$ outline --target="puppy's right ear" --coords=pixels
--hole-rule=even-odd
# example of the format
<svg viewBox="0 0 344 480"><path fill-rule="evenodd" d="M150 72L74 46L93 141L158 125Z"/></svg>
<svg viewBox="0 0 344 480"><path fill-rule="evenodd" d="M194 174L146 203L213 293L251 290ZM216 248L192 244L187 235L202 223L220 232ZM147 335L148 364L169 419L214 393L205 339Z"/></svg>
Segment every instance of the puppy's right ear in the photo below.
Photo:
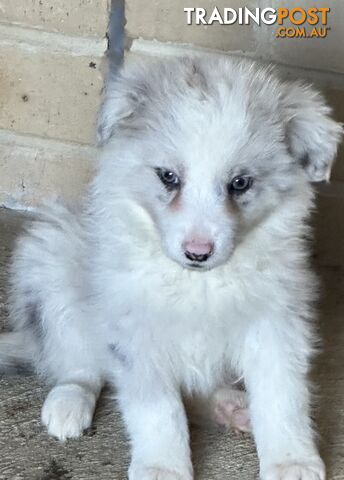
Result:
<svg viewBox="0 0 344 480"><path fill-rule="evenodd" d="M294 158L304 169L308 178L312 182L329 181L332 165L336 155L338 145L343 135L343 125L337 122L331 118L332 110L326 103L322 95L311 87L303 85L299 83L295 83L287 86L283 100L283 110L285 114L286 130L286 137L289 149Z"/></svg>
<svg viewBox="0 0 344 480"><path fill-rule="evenodd" d="M145 89L121 75L116 79L109 82L105 89L105 96L98 115L97 136L97 143L101 146L105 144L119 132L126 131L129 135L130 131L138 130L141 116L137 113L141 113L146 101Z"/></svg>

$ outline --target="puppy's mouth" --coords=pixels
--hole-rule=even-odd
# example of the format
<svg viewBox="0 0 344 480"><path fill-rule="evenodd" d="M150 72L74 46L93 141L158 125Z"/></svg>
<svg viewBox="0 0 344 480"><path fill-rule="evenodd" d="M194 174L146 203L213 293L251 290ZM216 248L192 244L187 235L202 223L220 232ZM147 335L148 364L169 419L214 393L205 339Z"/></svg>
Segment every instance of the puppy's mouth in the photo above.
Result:
<svg viewBox="0 0 344 480"><path fill-rule="evenodd" d="M182 263L183 267L188 270L202 272L208 272L217 268L225 264L229 261L230 261L231 255L231 254L224 258L219 258L215 256L211 258L206 261L201 262L195 261L187 261L184 263ZM177 262L180 263L182 262Z"/></svg>
<svg viewBox="0 0 344 480"><path fill-rule="evenodd" d="M205 266L200 264L194 263L188 263L186 264L189 269L201 270L204 269Z"/></svg>
<svg viewBox="0 0 344 480"><path fill-rule="evenodd" d="M192 263L188 263L184 264L184 268L185 268L189 270L201 272L206 272L216 268L217 265L215 265L211 263L205 263L203 264L194 262Z"/></svg>

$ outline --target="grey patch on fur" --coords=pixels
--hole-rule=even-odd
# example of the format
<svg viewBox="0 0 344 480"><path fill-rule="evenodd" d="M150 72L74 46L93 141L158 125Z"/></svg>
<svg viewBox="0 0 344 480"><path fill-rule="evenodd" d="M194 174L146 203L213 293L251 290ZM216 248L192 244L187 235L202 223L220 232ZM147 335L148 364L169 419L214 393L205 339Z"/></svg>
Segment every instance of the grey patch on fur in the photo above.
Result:
<svg viewBox="0 0 344 480"><path fill-rule="evenodd" d="M25 335L25 331L19 332L4 332L0 337L0 375L31 375L35 372L27 350L28 344L22 342Z"/></svg>
<svg viewBox="0 0 344 480"><path fill-rule="evenodd" d="M186 82L188 86L194 88L199 92L200 100L203 101L207 99L207 95L209 92L209 86L207 82L206 78L200 67L200 65L190 59L192 69L189 77L186 78Z"/></svg>
<svg viewBox="0 0 344 480"><path fill-rule="evenodd" d="M32 331L37 342L38 346L42 344L44 335L39 307L38 303L31 303L26 306L27 311L26 324L28 328Z"/></svg>
<svg viewBox="0 0 344 480"><path fill-rule="evenodd" d="M110 343L108 347L115 358L124 366L129 366L130 363L127 356L121 350L118 344L114 343Z"/></svg>
<svg viewBox="0 0 344 480"><path fill-rule="evenodd" d="M25 290L22 295L22 311L17 313L22 317L23 323L23 328L28 330L32 332L37 339L42 338L43 334L40 311L37 296L33 290ZM34 263L37 265L37 262Z"/></svg>
<svg viewBox="0 0 344 480"><path fill-rule="evenodd" d="M12 360L9 356L8 361L8 362L4 364L0 364L0 376L13 376L17 375L24 376L29 376L34 374L34 369L31 363L27 362L21 362L16 359L17 358L12 358Z"/></svg>

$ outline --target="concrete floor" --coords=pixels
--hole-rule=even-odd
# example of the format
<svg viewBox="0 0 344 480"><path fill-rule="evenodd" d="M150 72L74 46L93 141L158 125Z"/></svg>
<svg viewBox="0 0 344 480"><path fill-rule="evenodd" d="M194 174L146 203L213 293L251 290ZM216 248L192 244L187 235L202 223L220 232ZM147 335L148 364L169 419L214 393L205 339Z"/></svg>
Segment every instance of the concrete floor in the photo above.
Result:
<svg viewBox="0 0 344 480"><path fill-rule="evenodd" d="M121 421L108 392L104 394L97 409L93 426L81 439L61 443L47 436L39 421L41 404L48 390L33 377L9 377L0 379L0 480L125 480L128 461L128 446ZM343 222L344 200L322 197L319 202L319 212L315 218L316 230L315 261L323 281L323 296L320 307L320 326L324 341L324 351L317 361L314 371L314 379L319 388L319 397L315 417L319 426L321 450L327 465L329 480L344 480L344 270L344 226ZM249 436L239 436L235 434L193 428L191 433L193 456L196 480L252 480L257 478L258 467L254 444ZM25 215L0 208L0 311L1 325L6 321L6 266L15 238L23 223Z"/></svg>

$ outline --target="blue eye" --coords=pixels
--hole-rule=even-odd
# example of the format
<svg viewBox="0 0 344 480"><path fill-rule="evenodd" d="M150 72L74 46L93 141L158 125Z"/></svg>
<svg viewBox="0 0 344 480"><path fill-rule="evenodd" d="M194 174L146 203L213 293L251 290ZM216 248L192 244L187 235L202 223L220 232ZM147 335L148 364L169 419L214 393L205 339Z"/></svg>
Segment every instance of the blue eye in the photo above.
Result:
<svg viewBox="0 0 344 480"><path fill-rule="evenodd" d="M241 175L243 176L238 176L233 179L228 185L228 189L229 193L235 193L240 194L245 192L251 187L253 182L253 178L249 176L245 175Z"/></svg>
<svg viewBox="0 0 344 480"><path fill-rule="evenodd" d="M178 176L173 172L169 170L158 168L157 167L156 172L163 184L169 189L175 189L179 188L180 184L180 180Z"/></svg>

